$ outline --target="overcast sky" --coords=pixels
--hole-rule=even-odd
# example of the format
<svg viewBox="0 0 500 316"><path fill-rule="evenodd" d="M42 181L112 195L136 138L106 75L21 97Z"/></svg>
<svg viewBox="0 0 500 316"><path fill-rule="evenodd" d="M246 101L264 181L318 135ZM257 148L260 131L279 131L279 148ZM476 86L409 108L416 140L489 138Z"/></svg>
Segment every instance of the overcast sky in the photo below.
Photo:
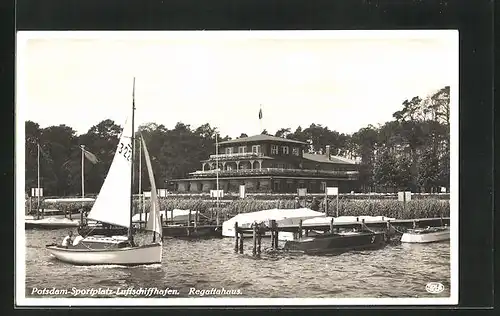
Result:
<svg viewBox="0 0 500 316"><path fill-rule="evenodd" d="M369 124L377 125L392 119L392 113L401 109L403 101L418 95L423 97L449 84L454 89L458 79L458 31L416 32L360 32L217 32L199 31L191 32L56 32L18 33L17 113L19 121L32 120L44 127L62 124L70 125L80 134L101 121L109 118L122 125L131 108L133 76L136 76L136 120L138 124L153 122L172 128L180 121L193 127L206 123L218 127L222 135L237 137L242 133L255 134L260 130L258 115L260 104L263 111L262 127L274 134L278 128L289 127L293 130L298 126L306 127L313 123L321 124L339 132L352 133Z"/></svg>

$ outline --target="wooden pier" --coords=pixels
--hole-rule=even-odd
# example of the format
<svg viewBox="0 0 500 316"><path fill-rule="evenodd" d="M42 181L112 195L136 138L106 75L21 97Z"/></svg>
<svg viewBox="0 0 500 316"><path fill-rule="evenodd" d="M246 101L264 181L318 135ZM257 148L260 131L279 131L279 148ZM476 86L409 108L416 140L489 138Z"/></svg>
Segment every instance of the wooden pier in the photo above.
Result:
<svg viewBox="0 0 500 316"><path fill-rule="evenodd" d="M243 254L243 242L245 233L252 233L253 244L252 255L258 258L261 254L261 250L262 238L267 232L271 232L271 249L278 250L278 236L279 232L293 232L295 238L301 238L303 235L307 237L311 231L334 232L339 232L339 228L359 228L361 231L366 230L372 230L389 232L391 228L398 232L397 228L404 228L411 229L427 227L441 227L450 224L450 220L447 216L446 218L429 218L401 220L385 220L366 222L362 219L357 218L357 222L335 222L333 217L329 224L310 224L304 225L301 219L298 225L284 225L278 226L275 220L269 221L269 226L255 223L249 228L243 228L238 226L238 222L235 222L234 250L237 253Z"/></svg>
<svg viewBox="0 0 500 316"><path fill-rule="evenodd" d="M194 215L189 211L187 220L183 222L168 220L164 220L163 215L160 216L160 220L162 225L162 237L187 238L201 238L222 237L222 225L216 225L211 223L207 223L207 221L200 221L198 211ZM144 228L146 225L146 220L134 221L134 223L138 224L140 228ZM173 211L170 217L173 218Z"/></svg>

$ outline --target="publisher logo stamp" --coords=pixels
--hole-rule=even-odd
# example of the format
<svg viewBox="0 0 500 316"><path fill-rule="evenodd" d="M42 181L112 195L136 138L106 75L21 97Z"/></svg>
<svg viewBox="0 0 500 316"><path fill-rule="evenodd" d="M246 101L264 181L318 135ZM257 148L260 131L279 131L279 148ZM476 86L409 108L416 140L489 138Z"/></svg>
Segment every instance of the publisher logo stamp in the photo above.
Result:
<svg viewBox="0 0 500 316"><path fill-rule="evenodd" d="M429 282L431 283L427 283L426 287L425 287L427 292L429 293L436 294L440 293L444 291L444 285L438 282Z"/></svg>

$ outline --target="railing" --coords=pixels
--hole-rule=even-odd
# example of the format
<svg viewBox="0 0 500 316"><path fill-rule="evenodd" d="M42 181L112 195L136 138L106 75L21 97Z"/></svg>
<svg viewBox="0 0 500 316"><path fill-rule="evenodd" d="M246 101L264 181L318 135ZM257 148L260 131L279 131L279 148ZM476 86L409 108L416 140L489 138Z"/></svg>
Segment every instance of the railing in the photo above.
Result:
<svg viewBox="0 0 500 316"><path fill-rule="evenodd" d="M267 168L260 169L250 169L228 170L222 170L218 172L220 176L235 176L258 175L296 175L309 176L313 175L320 176L333 176L347 178L351 179L355 179L359 173L356 171L342 171L320 170L298 169ZM197 171L190 173L191 176L200 177L204 177L215 176L217 172L216 170L207 170L205 171Z"/></svg>
<svg viewBox="0 0 500 316"><path fill-rule="evenodd" d="M217 158L223 160L227 159L242 158L243 158L264 157L263 153L260 153L248 152L246 153L239 153L225 154L211 155L209 156L210 160L216 159Z"/></svg>

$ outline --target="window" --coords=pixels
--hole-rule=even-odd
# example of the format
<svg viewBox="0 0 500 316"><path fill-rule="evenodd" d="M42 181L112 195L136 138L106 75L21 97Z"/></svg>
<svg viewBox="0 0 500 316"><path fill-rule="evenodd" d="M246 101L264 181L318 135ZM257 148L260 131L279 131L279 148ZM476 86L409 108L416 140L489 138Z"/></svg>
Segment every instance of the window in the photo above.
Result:
<svg viewBox="0 0 500 316"><path fill-rule="evenodd" d="M289 153L289 147L287 146L282 146L282 150L283 154L284 154L288 155Z"/></svg>
<svg viewBox="0 0 500 316"><path fill-rule="evenodd" d="M299 148L295 147L292 149L292 151L293 155L298 156L299 156Z"/></svg>
<svg viewBox="0 0 500 316"><path fill-rule="evenodd" d="M276 155L278 154L278 146L276 145L272 145L271 148L271 154Z"/></svg>
<svg viewBox="0 0 500 316"><path fill-rule="evenodd" d="M227 147L229 148L225 148L225 154L232 154L233 152L233 148L231 147Z"/></svg>
<svg viewBox="0 0 500 316"><path fill-rule="evenodd" d="M246 146L241 146L239 147L238 148L238 153L246 153Z"/></svg>
<svg viewBox="0 0 500 316"><path fill-rule="evenodd" d="M261 153L261 146L259 145L253 145L252 148L252 153Z"/></svg>

